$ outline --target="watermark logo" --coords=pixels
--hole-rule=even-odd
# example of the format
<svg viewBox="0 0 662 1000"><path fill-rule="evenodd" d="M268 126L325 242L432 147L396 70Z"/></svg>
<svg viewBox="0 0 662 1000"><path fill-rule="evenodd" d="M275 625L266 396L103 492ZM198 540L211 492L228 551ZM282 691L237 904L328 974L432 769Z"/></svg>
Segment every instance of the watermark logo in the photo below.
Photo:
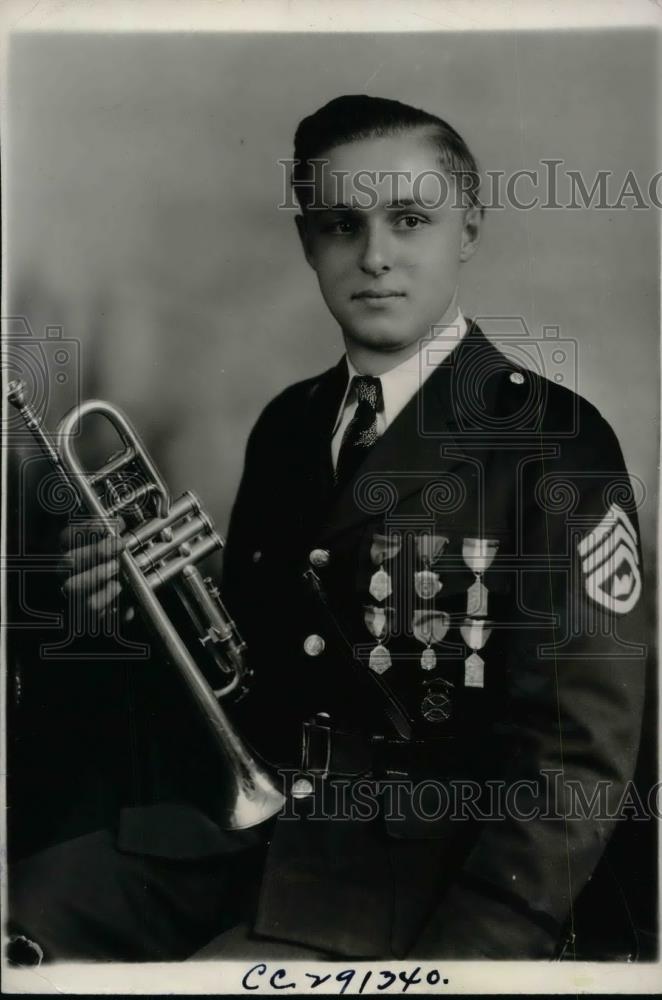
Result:
<svg viewBox="0 0 662 1000"><path fill-rule="evenodd" d="M564 159L543 158L531 168L512 171L488 170L479 175L472 171L426 170L415 173L409 170L359 170L354 172L332 169L327 158L314 158L305 163L305 174L292 181L293 169L302 165L300 160L282 158L277 161L280 171L280 210L331 210L340 204L362 212L372 210L384 199L395 202L404 186L415 201L433 210L446 206L463 210L475 204L488 211L575 210L629 211L662 208L662 171L642 177L630 169L623 173L602 169L591 172L571 166Z"/></svg>

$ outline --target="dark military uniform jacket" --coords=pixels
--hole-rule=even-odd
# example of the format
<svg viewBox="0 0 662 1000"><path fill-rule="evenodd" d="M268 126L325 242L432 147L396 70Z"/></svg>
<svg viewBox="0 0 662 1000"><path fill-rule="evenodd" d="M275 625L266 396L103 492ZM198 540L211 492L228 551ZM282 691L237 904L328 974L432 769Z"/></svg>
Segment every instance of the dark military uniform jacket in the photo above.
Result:
<svg viewBox="0 0 662 1000"><path fill-rule="evenodd" d="M237 709L236 722L251 744L297 794L269 832L270 845L254 924L258 933L353 956L546 957L553 954L572 905L603 853L613 826L606 815L572 818L572 805L602 794L613 810L635 766L643 697L642 574L634 497L615 435L596 409L571 391L512 364L473 326L373 446L351 484L335 487L329 445L347 380L346 363L287 389L266 407L252 431L226 549L223 592L246 638L255 675L252 694ZM186 855L217 850L212 811L203 808L181 826ZM149 851L147 810L127 810L119 841L130 850L132 835Z"/></svg>

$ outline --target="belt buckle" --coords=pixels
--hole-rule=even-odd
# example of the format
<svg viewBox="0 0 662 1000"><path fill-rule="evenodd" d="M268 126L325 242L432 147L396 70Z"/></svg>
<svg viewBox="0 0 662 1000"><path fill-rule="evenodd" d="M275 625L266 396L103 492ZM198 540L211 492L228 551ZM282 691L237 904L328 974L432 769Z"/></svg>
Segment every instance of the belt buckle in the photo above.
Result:
<svg viewBox="0 0 662 1000"><path fill-rule="evenodd" d="M331 757L331 731L329 723L323 725L318 721L319 715L302 724L302 771L324 778L328 777Z"/></svg>

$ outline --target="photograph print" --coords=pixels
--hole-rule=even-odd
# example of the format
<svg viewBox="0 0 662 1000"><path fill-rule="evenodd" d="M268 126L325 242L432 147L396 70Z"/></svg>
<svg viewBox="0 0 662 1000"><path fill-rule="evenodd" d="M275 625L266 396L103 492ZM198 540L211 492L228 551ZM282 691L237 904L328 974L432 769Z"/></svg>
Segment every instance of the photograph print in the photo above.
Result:
<svg viewBox="0 0 662 1000"><path fill-rule="evenodd" d="M7 901L2 962L16 984L36 966L54 981L61 963L87 963L88 976L114 963L182 963L178 983L207 963L238 963L239 973L216 991L273 990L275 968L306 992L302 968L357 969L419 969L422 989L432 990L448 963L593 963L640 970L658 962L657 531L659 424L659 228L662 182L656 159L655 33L644 29L302 32L158 31L17 31L9 36L5 109L3 387Z"/></svg>

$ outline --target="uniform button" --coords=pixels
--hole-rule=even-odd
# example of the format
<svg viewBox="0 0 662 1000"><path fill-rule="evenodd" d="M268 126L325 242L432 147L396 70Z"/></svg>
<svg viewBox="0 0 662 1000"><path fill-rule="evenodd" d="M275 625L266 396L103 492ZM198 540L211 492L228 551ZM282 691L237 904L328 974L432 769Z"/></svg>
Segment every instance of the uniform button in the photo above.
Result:
<svg viewBox="0 0 662 1000"><path fill-rule="evenodd" d="M259 550L255 550L257 551L254 551L252 557L252 562L257 563L261 560L262 556L262 552Z"/></svg>
<svg viewBox="0 0 662 1000"><path fill-rule="evenodd" d="M326 566L330 560L330 554L328 550L316 548L309 553L309 560L312 566L316 568L321 568Z"/></svg>
<svg viewBox="0 0 662 1000"><path fill-rule="evenodd" d="M511 373L509 377L510 381L515 384L519 385L523 384L525 380L524 375L520 372L515 371Z"/></svg>
<svg viewBox="0 0 662 1000"><path fill-rule="evenodd" d="M319 655L325 650L325 640L320 636L316 634L310 634L304 641L303 646L305 653L309 656L314 657Z"/></svg>
<svg viewBox="0 0 662 1000"><path fill-rule="evenodd" d="M293 798L303 798L312 794L314 789L311 781L305 777L294 781L291 788L291 794Z"/></svg>

